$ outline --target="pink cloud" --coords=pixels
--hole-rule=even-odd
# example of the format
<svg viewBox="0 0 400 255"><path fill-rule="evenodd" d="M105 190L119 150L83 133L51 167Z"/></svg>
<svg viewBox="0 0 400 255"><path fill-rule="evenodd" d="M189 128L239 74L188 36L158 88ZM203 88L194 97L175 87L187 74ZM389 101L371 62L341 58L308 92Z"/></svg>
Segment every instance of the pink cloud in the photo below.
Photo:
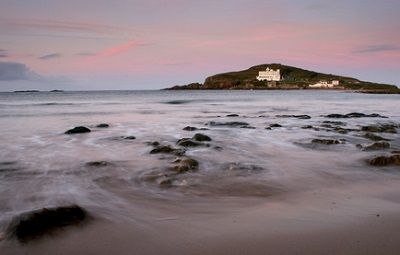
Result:
<svg viewBox="0 0 400 255"><path fill-rule="evenodd" d="M138 45L139 41L137 40L133 40L129 42L128 43L116 46L113 47L107 50L96 55L96 57L104 57L116 55L120 54L128 50L133 47L133 46Z"/></svg>

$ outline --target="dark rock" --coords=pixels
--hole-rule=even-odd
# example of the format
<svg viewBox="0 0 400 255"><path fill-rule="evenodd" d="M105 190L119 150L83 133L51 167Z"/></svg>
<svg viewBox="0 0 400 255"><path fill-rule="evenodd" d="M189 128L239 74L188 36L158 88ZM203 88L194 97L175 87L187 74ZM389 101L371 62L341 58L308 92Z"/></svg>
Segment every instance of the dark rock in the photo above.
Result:
<svg viewBox="0 0 400 255"><path fill-rule="evenodd" d="M152 151L151 149L150 154L160 154L158 153L173 154L179 156L181 156L185 154L185 150L173 148L169 146L164 146L158 145L160 146L156 146Z"/></svg>
<svg viewBox="0 0 400 255"><path fill-rule="evenodd" d="M108 128L109 126L109 124L108 124L103 123L96 126L98 128Z"/></svg>
<svg viewBox="0 0 400 255"><path fill-rule="evenodd" d="M344 122L336 121L323 121L324 124L330 124L339 126L343 126L348 125Z"/></svg>
<svg viewBox="0 0 400 255"><path fill-rule="evenodd" d="M366 133L362 136L365 138L375 141L390 141L390 139L386 139L380 136L375 135L371 133Z"/></svg>
<svg viewBox="0 0 400 255"><path fill-rule="evenodd" d="M205 141L212 141L212 139L208 136L200 133L196 133L193 137L193 139L200 142Z"/></svg>
<svg viewBox="0 0 400 255"><path fill-rule="evenodd" d="M194 131L198 130L198 128L189 126L188 126L184 128L183 129L183 130L188 131Z"/></svg>
<svg viewBox="0 0 400 255"><path fill-rule="evenodd" d="M238 127L249 126L249 123L245 122L218 122L212 121L207 123L206 124L206 125L211 126L223 126L234 127Z"/></svg>
<svg viewBox="0 0 400 255"><path fill-rule="evenodd" d="M327 139L314 139L310 142L315 143L319 143L329 145L335 144L339 144L343 143L343 142L339 140Z"/></svg>
<svg viewBox="0 0 400 255"><path fill-rule="evenodd" d="M375 117L384 118L388 118L375 113L371 114L367 114L355 112L351 112L353 113L343 114L329 114L324 117L329 118L360 118L364 117L377 118Z"/></svg>
<svg viewBox="0 0 400 255"><path fill-rule="evenodd" d="M312 126L310 125L306 125L301 127L303 129L316 129Z"/></svg>
<svg viewBox="0 0 400 255"><path fill-rule="evenodd" d="M102 167L109 166L111 163L104 161L91 161L93 162L88 162L87 161L86 166L93 167Z"/></svg>
<svg viewBox="0 0 400 255"><path fill-rule="evenodd" d="M282 127L282 125L275 123L268 125L272 128L275 128Z"/></svg>
<svg viewBox="0 0 400 255"><path fill-rule="evenodd" d="M255 127L251 126L242 126L239 128L248 129L257 129Z"/></svg>
<svg viewBox="0 0 400 255"><path fill-rule="evenodd" d="M123 140L134 140L137 138L134 136L127 136L123 138L125 139Z"/></svg>
<svg viewBox="0 0 400 255"><path fill-rule="evenodd" d="M368 151L375 150L379 150L386 149L390 147L390 144L386 142L376 142L368 146L364 147L364 149L362 150Z"/></svg>
<svg viewBox="0 0 400 255"><path fill-rule="evenodd" d="M160 145L161 144L157 141L153 141L155 142L146 142L146 144L151 146L156 147Z"/></svg>
<svg viewBox="0 0 400 255"><path fill-rule="evenodd" d="M21 242L27 242L44 236L52 234L68 226L73 226L80 225L89 219L89 215L84 209L77 205L70 205L72 206L67 206L52 208L45 208L23 214L13 219L7 231L8 236L17 238Z"/></svg>
<svg viewBox="0 0 400 255"><path fill-rule="evenodd" d="M184 158L179 161L179 165L174 167L172 170L176 171L177 173L181 173L186 172L192 170L197 170L199 165L199 163L197 160L190 158Z"/></svg>
<svg viewBox="0 0 400 255"><path fill-rule="evenodd" d="M226 117L239 117L239 115L237 114L230 114L226 115Z"/></svg>
<svg viewBox="0 0 400 255"><path fill-rule="evenodd" d="M191 147L204 146L205 144L194 140L189 138L183 138L179 140L178 139L177 144L180 146L187 147Z"/></svg>
<svg viewBox="0 0 400 255"><path fill-rule="evenodd" d="M367 126L363 126L361 127L361 131L369 132L386 133L397 133L396 128L400 127L398 126L400 125L388 123L390 124L382 124Z"/></svg>
<svg viewBox="0 0 400 255"><path fill-rule="evenodd" d="M369 161L369 164L372 166L379 166L396 165L400 165L400 155L394 155L390 156L379 156L374 158Z"/></svg>
<svg viewBox="0 0 400 255"><path fill-rule="evenodd" d="M86 133L90 132L92 131L88 128L83 126L79 126L77 127L73 127L75 128L66 131L65 134L71 134Z"/></svg>
<svg viewBox="0 0 400 255"><path fill-rule="evenodd" d="M311 116L307 115L277 115L274 117L281 118L291 118L306 119L311 119Z"/></svg>

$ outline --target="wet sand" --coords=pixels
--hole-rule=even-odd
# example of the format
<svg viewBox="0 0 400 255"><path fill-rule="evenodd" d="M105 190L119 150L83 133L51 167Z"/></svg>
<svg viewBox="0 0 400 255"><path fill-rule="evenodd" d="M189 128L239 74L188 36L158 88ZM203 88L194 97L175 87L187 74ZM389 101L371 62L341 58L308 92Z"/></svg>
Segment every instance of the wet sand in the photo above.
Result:
<svg viewBox="0 0 400 255"><path fill-rule="evenodd" d="M155 208L144 208L132 213L133 221L105 219L96 219L91 223L81 228L71 227L64 232L53 236L43 238L23 245L14 240L5 240L0 243L1 254L397 254L400 249L400 192L396 187L396 181L384 181L376 182L368 181L346 186L338 186L307 191L299 193L290 193L264 198L224 198L208 199L207 204L201 198L194 202L165 204L161 203Z"/></svg>

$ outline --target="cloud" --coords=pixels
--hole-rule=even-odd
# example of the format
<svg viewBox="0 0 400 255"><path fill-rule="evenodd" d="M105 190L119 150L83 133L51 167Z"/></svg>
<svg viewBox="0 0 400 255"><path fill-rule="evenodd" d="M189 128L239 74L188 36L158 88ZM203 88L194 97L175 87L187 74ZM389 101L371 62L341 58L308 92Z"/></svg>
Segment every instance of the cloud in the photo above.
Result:
<svg viewBox="0 0 400 255"><path fill-rule="evenodd" d="M8 56L4 54L0 54L0 58L7 58Z"/></svg>
<svg viewBox="0 0 400 255"><path fill-rule="evenodd" d="M354 53L369 53L382 52L399 51L400 51L400 46L394 45L389 45L385 44L383 45L372 45L364 47L360 49L354 51Z"/></svg>
<svg viewBox="0 0 400 255"><path fill-rule="evenodd" d="M81 52L74 55L81 56L95 56L96 54L95 53L87 52Z"/></svg>
<svg viewBox="0 0 400 255"><path fill-rule="evenodd" d="M39 59L46 60L55 58L59 58L63 56L59 53L54 53L52 54L47 55L40 57L39 58Z"/></svg>
<svg viewBox="0 0 400 255"><path fill-rule="evenodd" d="M113 47L107 50L96 55L96 57L103 57L117 55L122 53L128 50L133 47L133 46L138 45L138 40L133 40L129 42L128 43L116 46Z"/></svg>
<svg viewBox="0 0 400 255"><path fill-rule="evenodd" d="M43 78L38 74L33 71L27 66L24 64L16 62L0 62L0 81L4 81L23 80L34 80L32 81L40 80Z"/></svg>

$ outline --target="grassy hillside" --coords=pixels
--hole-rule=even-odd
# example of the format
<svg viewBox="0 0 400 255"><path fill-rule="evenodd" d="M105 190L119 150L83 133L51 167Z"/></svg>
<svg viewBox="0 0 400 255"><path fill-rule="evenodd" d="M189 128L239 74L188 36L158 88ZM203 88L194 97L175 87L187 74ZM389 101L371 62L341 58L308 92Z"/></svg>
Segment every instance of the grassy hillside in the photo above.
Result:
<svg viewBox="0 0 400 255"><path fill-rule="evenodd" d="M203 84L192 84L184 86L176 86L171 89L303 89L308 87L308 85L317 83L321 80L340 80L340 89L371 90L397 90L397 87L393 85L380 84L360 81L360 80L354 78L337 75L320 73L299 68L280 64L273 63L254 66L246 70L219 74L208 77ZM264 70L268 67L275 70L280 69L281 76L283 80L279 82L258 81L256 77L260 71Z"/></svg>

